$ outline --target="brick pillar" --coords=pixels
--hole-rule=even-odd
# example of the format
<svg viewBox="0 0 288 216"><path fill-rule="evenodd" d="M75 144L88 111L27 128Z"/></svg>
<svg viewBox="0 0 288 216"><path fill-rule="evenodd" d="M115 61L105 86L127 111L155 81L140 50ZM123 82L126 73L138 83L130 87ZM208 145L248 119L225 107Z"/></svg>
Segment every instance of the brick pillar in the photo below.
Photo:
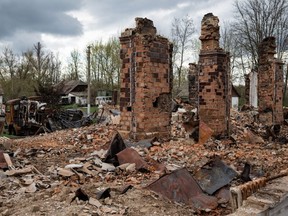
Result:
<svg viewBox="0 0 288 216"><path fill-rule="evenodd" d="M193 63L189 63L189 72L188 76L189 92L189 101L190 103L193 107L194 108L198 107L198 68L197 64Z"/></svg>
<svg viewBox="0 0 288 216"><path fill-rule="evenodd" d="M120 40L121 46L120 57L122 61L121 75L120 104L121 116L120 125L122 134L128 135L134 139L140 139L149 138L155 136L170 136L172 85L172 65L171 61L172 55L172 45L167 39L156 34L156 29L153 25L153 21L146 18L136 18L136 28L126 29L121 35Z"/></svg>
<svg viewBox="0 0 288 216"><path fill-rule="evenodd" d="M283 62L278 61L274 58L276 46L275 37L268 37L263 40L259 46L259 56L258 79L258 93L259 115L259 121L268 125L283 122L283 103L282 105L283 97Z"/></svg>
<svg viewBox="0 0 288 216"><path fill-rule="evenodd" d="M228 53L219 47L219 40L220 36L219 31L219 19L211 13L204 15L201 24L201 34L200 39L202 43L199 59L199 116L200 120L205 122L214 132L214 135L227 135L229 132L230 119L231 97L230 71L229 64L230 61Z"/></svg>
<svg viewBox="0 0 288 216"><path fill-rule="evenodd" d="M283 73L283 69L284 63L281 61L279 61L275 60L274 68L275 72L275 78L274 97L274 102L273 123L275 124L279 124L283 123L284 119L283 112L283 96L284 86Z"/></svg>

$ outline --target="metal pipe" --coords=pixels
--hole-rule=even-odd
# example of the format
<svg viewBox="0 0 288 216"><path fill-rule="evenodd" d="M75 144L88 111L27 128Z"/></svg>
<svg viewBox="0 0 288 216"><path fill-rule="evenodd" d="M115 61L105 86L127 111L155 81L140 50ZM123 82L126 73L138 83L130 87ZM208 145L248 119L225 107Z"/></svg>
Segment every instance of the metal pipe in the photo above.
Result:
<svg viewBox="0 0 288 216"><path fill-rule="evenodd" d="M87 48L87 79L88 89L87 104L87 115L90 115L90 107L91 97L90 82L90 50L91 46L89 45Z"/></svg>

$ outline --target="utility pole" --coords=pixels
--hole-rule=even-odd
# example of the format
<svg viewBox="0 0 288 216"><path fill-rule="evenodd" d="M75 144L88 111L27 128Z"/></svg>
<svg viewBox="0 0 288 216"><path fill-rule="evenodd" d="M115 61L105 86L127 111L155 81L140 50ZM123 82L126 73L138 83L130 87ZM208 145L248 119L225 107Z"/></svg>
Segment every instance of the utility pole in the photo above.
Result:
<svg viewBox="0 0 288 216"><path fill-rule="evenodd" d="M90 44L87 48L87 76L88 90L87 105L87 115L90 115L90 105L91 97L90 82L90 48L91 48Z"/></svg>

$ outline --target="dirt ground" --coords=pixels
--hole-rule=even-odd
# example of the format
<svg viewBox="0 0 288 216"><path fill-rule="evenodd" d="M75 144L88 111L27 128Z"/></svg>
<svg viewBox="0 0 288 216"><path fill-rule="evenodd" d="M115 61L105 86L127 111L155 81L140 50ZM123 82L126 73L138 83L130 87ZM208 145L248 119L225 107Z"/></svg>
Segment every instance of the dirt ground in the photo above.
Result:
<svg viewBox="0 0 288 216"><path fill-rule="evenodd" d="M164 197L144 188L157 179L164 173L155 171L141 172L134 170L122 170L117 168L109 171L99 165L99 158L106 154L102 149L107 150L112 139L117 130L117 126L100 124L81 128L64 130L32 137L17 139L2 139L0 147L4 152L9 154L13 165L8 169L0 170L0 215L69 215L73 216L80 215L176 215L227 215L232 212L229 203L220 203L216 209L197 210L188 205L173 202ZM283 169L287 169L288 159L287 142L288 126L282 125L280 133L276 138L266 136L267 129L265 125L257 124L251 120L249 111L242 113L236 111L233 115L231 125L231 137L218 139L211 138L201 145L196 143L191 139L186 139L182 132L181 123L173 123L173 139L159 140L150 147L139 147L135 148L141 157L146 161L150 158L159 163L163 164L171 170L184 167L193 175L216 155L220 157L222 161L235 170L240 174L246 161L251 165L250 178L266 177L276 175ZM98 200L99 191L110 188L110 197ZM234 186L243 183L236 177L228 186ZM29 171L22 174L7 172L13 170L22 170L28 168ZM60 172L68 165L73 166L67 174L67 168L64 173ZM131 187L127 192L122 193L126 185ZM76 193L81 189L82 194ZM83 164L87 169L83 170Z"/></svg>

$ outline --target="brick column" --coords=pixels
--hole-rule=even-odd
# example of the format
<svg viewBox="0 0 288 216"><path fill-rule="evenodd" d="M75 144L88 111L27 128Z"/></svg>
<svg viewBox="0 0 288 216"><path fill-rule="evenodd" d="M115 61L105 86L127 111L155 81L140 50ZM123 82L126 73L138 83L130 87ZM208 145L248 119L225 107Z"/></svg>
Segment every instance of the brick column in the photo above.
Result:
<svg viewBox="0 0 288 216"><path fill-rule="evenodd" d="M230 119L231 97L230 71L229 64L230 61L228 53L219 47L219 40L220 36L219 31L219 19L211 13L204 15L201 24L201 34L200 39L202 43L199 59L199 119L204 122L214 131L214 135L227 135L229 132Z"/></svg>
<svg viewBox="0 0 288 216"><path fill-rule="evenodd" d="M274 97L274 102L273 123L276 124L280 124L284 122L283 109L283 94L284 88L283 69L284 63L281 61L279 61L275 60L274 66L275 74L275 78Z"/></svg>
<svg viewBox="0 0 288 216"><path fill-rule="evenodd" d="M276 41L274 37L268 37L263 40L259 46L259 56L258 79L258 93L259 115L259 121L268 125L282 123L283 121L283 67L283 63L280 61L278 61L274 58L276 46Z"/></svg>
<svg viewBox="0 0 288 216"><path fill-rule="evenodd" d="M122 62L121 75L120 104L121 116L120 125L122 134L126 134L135 139L142 139L157 136L170 136L172 85L172 65L171 61L172 55L172 45L167 39L156 34L156 29L153 25L153 21L146 18L136 18L136 28L127 29L122 33L120 38L121 48L120 55Z"/></svg>
<svg viewBox="0 0 288 216"><path fill-rule="evenodd" d="M259 114L259 118L260 122L267 124L273 124L273 99L275 78L274 71L274 58L275 50L276 46L274 37L268 37L263 40L259 46L259 56L258 79L258 96Z"/></svg>

